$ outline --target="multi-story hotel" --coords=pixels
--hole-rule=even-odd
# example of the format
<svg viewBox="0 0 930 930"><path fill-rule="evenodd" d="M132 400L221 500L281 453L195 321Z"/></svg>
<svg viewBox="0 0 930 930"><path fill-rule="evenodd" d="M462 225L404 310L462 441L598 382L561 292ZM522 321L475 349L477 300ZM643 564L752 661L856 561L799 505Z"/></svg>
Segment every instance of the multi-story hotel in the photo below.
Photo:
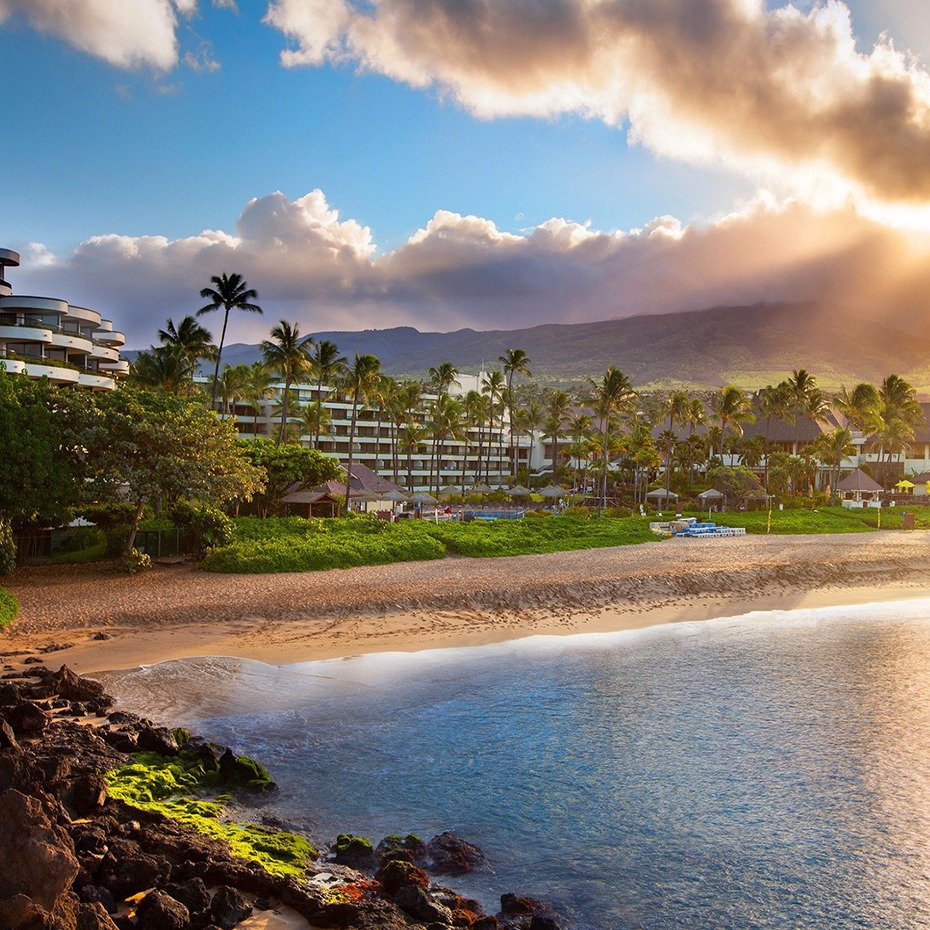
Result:
<svg viewBox="0 0 930 930"><path fill-rule="evenodd" d="M23 373L34 379L47 377L51 383L95 390L112 390L116 383L115 379L128 373L129 362L120 358L119 348L125 341L123 334L114 330L112 322L103 319L97 311L73 305L62 299L44 297L13 295L11 284L6 279L6 269L20 266L20 255L12 250L0 249L0 364L7 373Z"/></svg>

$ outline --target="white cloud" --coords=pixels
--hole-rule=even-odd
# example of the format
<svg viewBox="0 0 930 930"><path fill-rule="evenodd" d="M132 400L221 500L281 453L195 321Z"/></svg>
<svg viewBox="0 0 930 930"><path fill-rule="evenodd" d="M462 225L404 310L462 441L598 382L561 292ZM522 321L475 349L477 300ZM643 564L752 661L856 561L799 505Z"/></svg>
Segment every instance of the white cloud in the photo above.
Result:
<svg viewBox="0 0 930 930"><path fill-rule="evenodd" d="M174 67L178 59L178 41L176 35L178 15L191 16L197 10L197 0L63 0L0 0L0 25L14 16L20 16L37 31L57 36L82 51L118 67L129 69L143 67L166 71Z"/></svg>
<svg viewBox="0 0 930 930"><path fill-rule="evenodd" d="M804 11L790 5L769 11L761 0L496 0L378 0L271 0L264 21L281 31L292 44L280 55L286 67L347 62L416 87L433 87L483 118L513 115L550 116L572 112L620 126L629 118L630 138L675 158L722 162L749 173L781 178L790 173L795 191L836 186L834 200L854 189L884 201L930 200L930 75L885 40L865 55L857 50L848 7L837 0L825 0Z"/></svg>
<svg viewBox="0 0 930 930"><path fill-rule="evenodd" d="M930 236L906 235L862 217L851 207L823 213L798 203L776 204L767 196L707 226L684 226L674 217L662 216L634 231L604 232L558 217L518 234L503 231L487 219L440 210L401 247L379 257L369 229L354 219L343 219L318 189L294 201L279 192L249 201L239 216L234 233L211 229L188 237L98 235L85 240L68 256L55 256L38 243L23 247L23 265L10 276L17 292L57 295L101 310L127 332L130 346L146 346L168 317L178 318L199 308L199 292L213 274L239 272L258 290L265 317L235 320L232 341L258 341L276 319L297 320L303 332L412 325L422 329L509 329L549 322L576 322L767 301L814 301L871 315L923 313L930 287Z"/></svg>

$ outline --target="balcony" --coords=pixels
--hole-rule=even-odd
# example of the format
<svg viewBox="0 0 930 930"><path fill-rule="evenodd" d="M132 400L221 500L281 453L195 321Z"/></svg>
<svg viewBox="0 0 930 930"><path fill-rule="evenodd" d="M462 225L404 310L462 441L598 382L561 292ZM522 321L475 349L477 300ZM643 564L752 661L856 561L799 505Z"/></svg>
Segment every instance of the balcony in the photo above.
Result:
<svg viewBox="0 0 930 930"><path fill-rule="evenodd" d="M0 356L0 365L2 365L5 372L9 374L19 374L25 372L26 368L26 364L22 360L5 357Z"/></svg>
<svg viewBox="0 0 930 930"><path fill-rule="evenodd" d="M79 386L101 390L111 390L115 388L115 382L112 377L108 377L104 375L88 372L78 372L78 382Z"/></svg>
<svg viewBox="0 0 930 930"><path fill-rule="evenodd" d="M18 295L0 297L0 312L23 312L33 314L51 314L62 316L67 315L69 306L67 302L61 299Z"/></svg>
<svg viewBox="0 0 930 930"><path fill-rule="evenodd" d="M128 374L130 365L128 360L120 359L117 361L101 361L98 366L101 371L111 372L118 375Z"/></svg>
<svg viewBox="0 0 930 930"><path fill-rule="evenodd" d="M76 368L64 367L66 364L47 359L42 359L38 363L25 363L25 372L29 377L38 379L44 377L48 378L50 382L64 384L75 384L79 382L80 373Z"/></svg>
<svg viewBox="0 0 930 930"><path fill-rule="evenodd" d="M53 330L44 326L33 324L1 323L0 328L0 340L16 342L31 342L45 344L52 344Z"/></svg>
<svg viewBox="0 0 930 930"><path fill-rule="evenodd" d="M97 344L92 346L91 356L96 359L100 360L106 364L119 362L119 354L118 350Z"/></svg>
<svg viewBox="0 0 930 930"><path fill-rule="evenodd" d="M51 345L57 347L69 349L84 354L96 354L97 350L91 341L77 334L73 334L61 332L53 332L51 335Z"/></svg>
<svg viewBox="0 0 930 930"><path fill-rule="evenodd" d="M11 267L17 267L20 263L20 254L12 250L0 248L0 266Z"/></svg>
<svg viewBox="0 0 930 930"><path fill-rule="evenodd" d="M86 308L73 305L69 305L68 312L68 318L91 324L96 328L101 323L101 315L99 312Z"/></svg>

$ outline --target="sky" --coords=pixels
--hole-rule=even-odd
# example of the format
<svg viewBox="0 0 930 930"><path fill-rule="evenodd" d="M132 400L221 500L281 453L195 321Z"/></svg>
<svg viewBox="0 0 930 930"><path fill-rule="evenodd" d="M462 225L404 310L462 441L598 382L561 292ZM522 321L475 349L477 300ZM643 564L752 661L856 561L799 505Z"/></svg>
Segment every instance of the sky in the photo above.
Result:
<svg viewBox="0 0 930 930"><path fill-rule="evenodd" d="M927 322L930 312L930 12L924 0L862 0L786 4L742 0L0 0L0 86L2 90L0 246L21 252L23 267L7 272L16 293L55 296L100 310L127 334L128 347L146 347L165 322L196 311L213 274L240 272L257 291L265 316L232 319L228 341L258 341L279 318L297 322L302 332L412 325L421 330L500 329L734 305L810 300L835 308L837 326L847 313Z"/></svg>

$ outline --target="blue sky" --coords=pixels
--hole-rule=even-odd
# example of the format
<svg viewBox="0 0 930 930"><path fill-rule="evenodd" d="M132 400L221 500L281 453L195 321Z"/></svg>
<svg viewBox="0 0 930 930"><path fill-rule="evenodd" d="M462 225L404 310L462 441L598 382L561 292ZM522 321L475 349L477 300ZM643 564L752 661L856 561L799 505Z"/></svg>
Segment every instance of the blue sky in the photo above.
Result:
<svg viewBox="0 0 930 930"><path fill-rule="evenodd" d="M906 190L907 152L875 189L848 135L808 164L804 138L792 150L757 140L778 129L778 112L749 114L760 126L742 134L727 125L726 102L688 100L688 86L663 86L665 69L649 57L618 71L620 81L637 83L620 104L600 61L570 94L562 91L576 76L561 61L560 27L543 16L492 23L506 41L499 47L472 44L467 21L449 38L445 23L427 23L416 47L367 17L369 7L340 0L239 0L237 10L205 0L0 0L0 79L4 90L0 245L23 251L23 268L9 275L16 289L53 293L112 313L144 344L168 315L184 315L211 274L240 269L269 298L271 314L293 316L308 329L410 323L423 328L486 327L697 308L715 299L834 297L840 268L805 285L793 277L778 291L776 270L811 265L836 246L837 229L852 222L861 239L841 243L852 252L867 237L901 237L901 209L918 210L915 227L923 232L925 192ZM850 13L857 53L865 62L883 29L902 48L930 57L929 17L914 0L833 4ZM682 10L745 15L759 26L746 41L766 43L772 24L752 0L689 0ZM735 222L746 223L740 243L756 242L729 278L714 268ZM760 264L757 256L790 235L790 220L805 227L809 261L796 249ZM849 52L825 50L822 61L802 61L803 72L843 73ZM313 48L332 10L355 20L332 33L327 53ZM930 100L910 64L895 65L895 78ZM638 25L664 49L676 23ZM798 27L822 36L809 3L798 6ZM382 8L410 16L416 0L383 0ZM551 6L578 18L584 0L552 0ZM222 246L193 242L203 229L223 232ZM97 30L81 20L90 8L114 25ZM301 66L283 67L279 56L285 48L302 57ZM253 233L236 227L252 200ZM322 192L312 209L293 207L314 190ZM276 229L283 206L293 211L286 230ZM819 247L809 223L823 225ZM116 12L134 6L134 22ZM554 218L578 226L547 227Z"/></svg>

